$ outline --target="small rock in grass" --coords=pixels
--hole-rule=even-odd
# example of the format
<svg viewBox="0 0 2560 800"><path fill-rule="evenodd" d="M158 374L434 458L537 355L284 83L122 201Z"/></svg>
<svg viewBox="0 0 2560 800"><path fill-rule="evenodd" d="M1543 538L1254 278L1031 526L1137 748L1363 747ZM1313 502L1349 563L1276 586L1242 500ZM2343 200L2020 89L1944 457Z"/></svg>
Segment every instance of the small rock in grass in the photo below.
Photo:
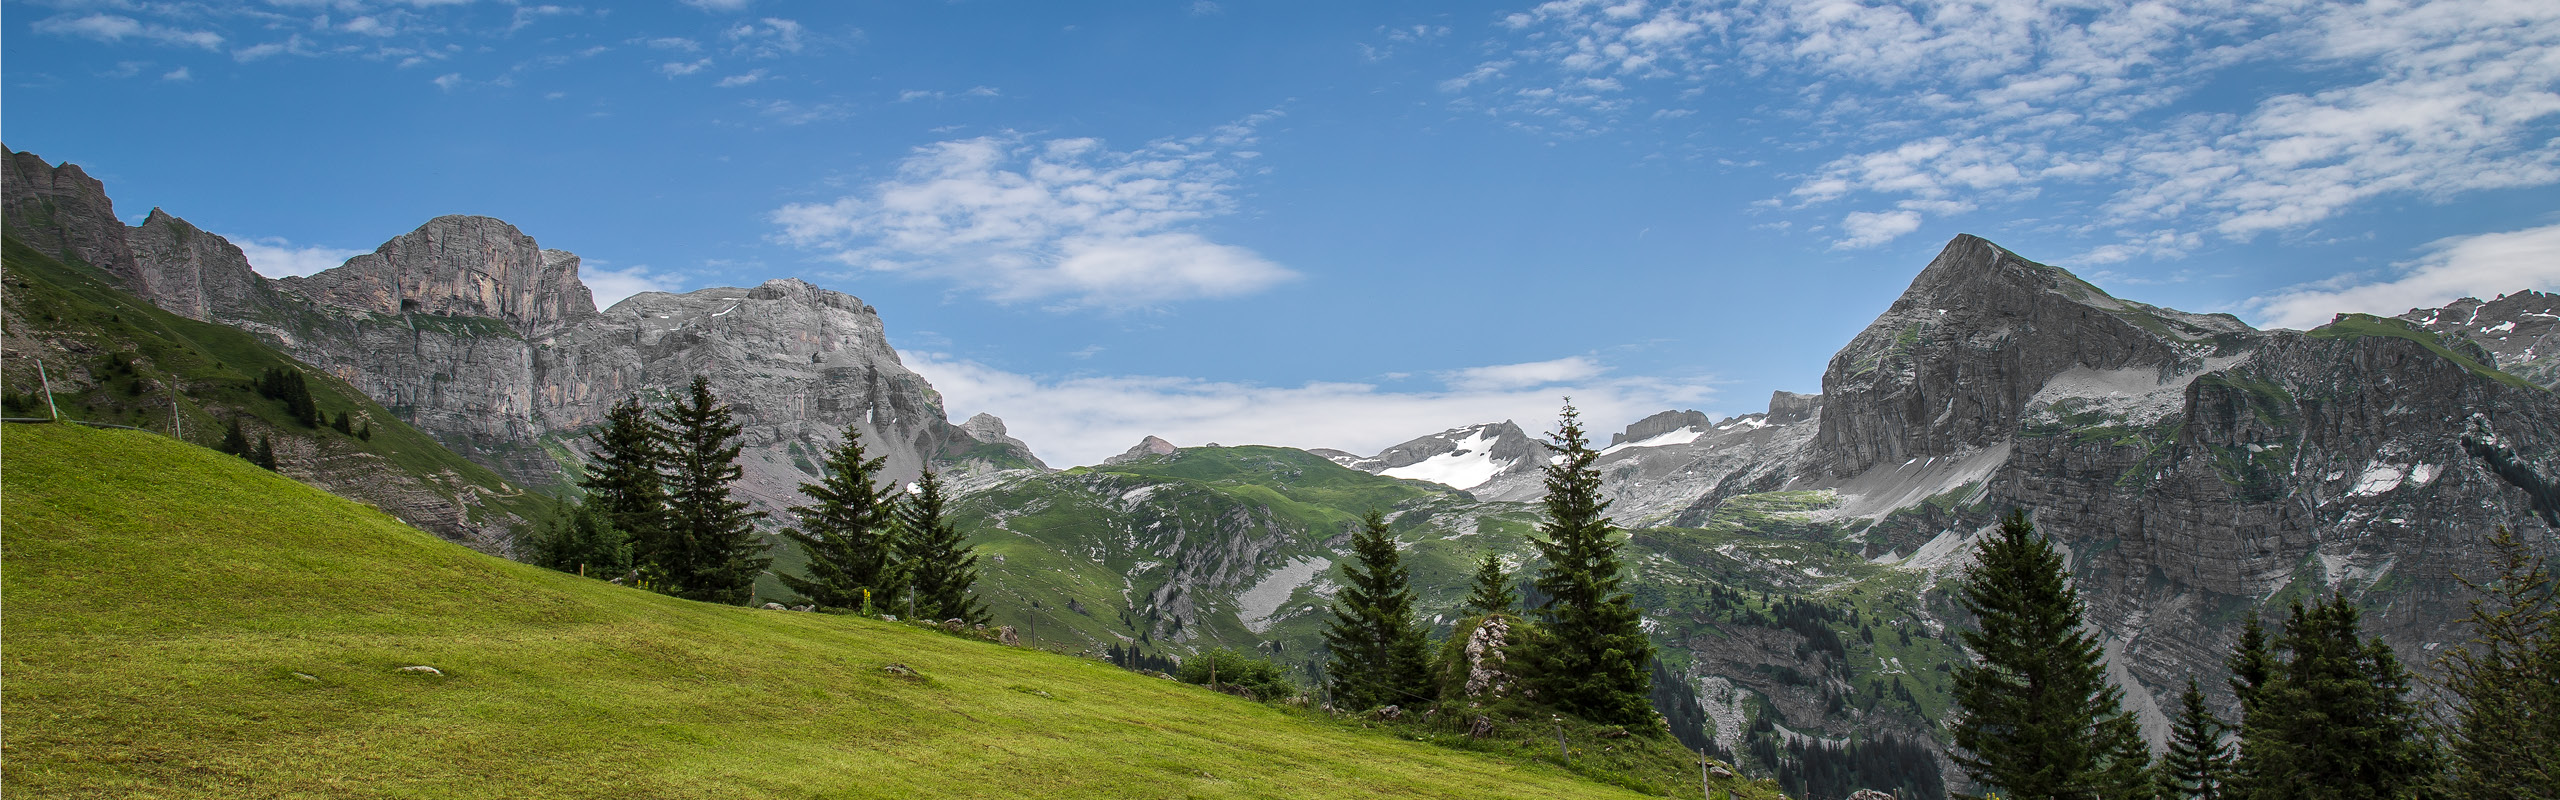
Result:
<svg viewBox="0 0 2560 800"><path fill-rule="evenodd" d="M942 628L947 632L956 633L961 631L965 628L966 624L962 619L955 618L945 620L942 624Z"/></svg>
<svg viewBox="0 0 2560 800"><path fill-rule="evenodd" d="M763 609L768 610L788 610L785 606L775 602L768 602L762 606Z"/></svg>
<svg viewBox="0 0 2560 800"><path fill-rule="evenodd" d="M1399 719L1402 713L1401 707L1394 705L1388 705L1378 708L1373 712L1374 718L1383 721L1390 721Z"/></svg>
<svg viewBox="0 0 2560 800"><path fill-rule="evenodd" d="M443 673L435 667L422 665L414 665L400 668L398 671L402 672L441 676Z"/></svg>
<svg viewBox="0 0 2560 800"><path fill-rule="evenodd" d="M999 631L998 640L1001 644L1012 646L1018 646L1022 643L1019 634L1013 626L1002 626Z"/></svg>
<svg viewBox="0 0 2560 800"><path fill-rule="evenodd" d="M801 605L792 607L790 610L797 612L813 612L816 610L816 606L812 605Z"/></svg>
<svg viewBox="0 0 2560 800"><path fill-rule="evenodd" d="M1720 765L1711 767L1710 774L1716 778L1729 780L1735 777L1734 773Z"/></svg>
<svg viewBox="0 0 2560 800"><path fill-rule="evenodd" d="M319 678L313 675L299 672L293 672L292 675L298 679L309 682L320 682Z"/></svg>
<svg viewBox="0 0 2560 800"><path fill-rule="evenodd" d="M885 666L883 670L891 675L902 676L913 676L917 675L916 671L906 665L899 663L892 663Z"/></svg>

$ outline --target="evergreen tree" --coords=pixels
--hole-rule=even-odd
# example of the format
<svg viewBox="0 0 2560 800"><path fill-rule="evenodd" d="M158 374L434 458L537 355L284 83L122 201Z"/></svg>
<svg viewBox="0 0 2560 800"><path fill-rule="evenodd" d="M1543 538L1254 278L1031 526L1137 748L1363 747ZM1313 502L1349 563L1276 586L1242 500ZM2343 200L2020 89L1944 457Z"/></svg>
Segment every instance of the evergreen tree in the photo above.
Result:
<svg viewBox="0 0 2560 800"><path fill-rule="evenodd" d="M350 414L346 412L339 412L331 423L331 427L342 434L353 435L353 431Z"/></svg>
<svg viewBox="0 0 2560 800"><path fill-rule="evenodd" d="M592 503L574 503L564 509L563 513L536 531L526 544L531 563L560 571L607 579L619 577L632 567L632 552L628 536L613 525L608 515Z"/></svg>
<svg viewBox="0 0 2560 800"><path fill-rule="evenodd" d="M612 526L626 535L633 548L633 565L664 575L664 566L673 556L665 522L668 501L660 468L667 460L665 431L658 426L635 396L616 404L608 412L603 425L589 435L590 461L578 483L586 494L585 504L601 512Z"/></svg>
<svg viewBox="0 0 2560 800"><path fill-rule="evenodd" d="M2436 771L2436 753L2408 697L2409 677L2381 639L2361 640L2358 610L2341 596L2307 609L2297 600L2274 648L2283 658L2272 660L2269 679L2257 687L2242 724L2241 767L2229 795L2242 800L2387 800L2428 796Z"/></svg>
<svg viewBox="0 0 2560 800"><path fill-rule="evenodd" d="M934 620L959 619L968 624L983 624L991 620L982 600L972 592L978 573L978 555L946 517L942 484L935 472L924 470L915 485L916 491L895 509L901 529L897 538L901 559L901 571L907 574L917 613Z"/></svg>
<svg viewBox="0 0 2560 800"><path fill-rule="evenodd" d="M1977 628L1960 636L1975 658L1957 663L1953 678L1953 698L1961 714L1952 731L1958 751L1950 755L1982 787L2007 800L2111 800L2151 796L2148 755L2135 718L2122 709L2122 690L2106 682L2100 642L2083 628L2084 603L2066 577L2062 555L2049 540L2037 535L2022 509L2005 518L1998 534L1983 541L1961 591L1960 604L1975 617Z"/></svg>
<svg viewBox="0 0 2560 800"><path fill-rule="evenodd" d="M2232 754L2222 738L2227 728L2208 709L2199 685L2191 677L2181 697L2179 712L2173 721L2169 747L2160 764L2160 797L2164 800L2219 800L2223 795L2222 786L2228 780Z"/></svg>
<svg viewBox="0 0 2560 800"><path fill-rule="evenodd" d="M245 458L251 457L253 451L238 418L233 417L218 448L220 452Z"/></svg>
<svg viewBox="0 0 2560 800"><path fill-rule="evenodd" d="M2450 787L2457 796L2479 800L2515 800L2560 797L2560 600L2542 560L2509 530L2502 526L2491 540L2497 572L2485 586L2461 579L2475 595L2466 621L2474 633L2468 646L2455 648L2441 658L2445 687L2456 702L2457 717L2446 727Z"/></svg>
<svg viewBox="0 0 2560 800"><path fill-rule="evenodd" d="M1511 587L1510 578L1503 570L1500 560L1496 555L1488 553L1475 576L1471 594L1461 606L1461 616L1472 616L1500 612L1509 613L1517 603L1517 598Z"/></svg>
<svg viewBox="0 0 2560 800"><path fill-rule="evenodd" d="M360 440L369 441L372 439L372 427L368 419L355 434Z"/></svg>
<svg viewBox="0 0 2560 800"><path fill-rule="evenodd" d="M1544 468L1546 520L1532 541L1547 562L1533 584L1547 599L1538 609L1548 632L1530 658L1537 699L1560 710L1603 724L1641 725L1649 731L1651 643L1640 629L1640 613L1622 587L1624 578L1613 527L1605 512L1609 504L1600 494L1601 479L1575 408L1568 402L1562 410L1559 428L1549 441L1559 458Z"/></svg>
<svg viewBox="0 0 2560 800"><path fill-rule="evenodd" d="M800 485L801 493L811 499L813 504L790 509L799 519L799 525L782 532L806 554L808 578L780 575L784 584L813 604L838 609L862 609L867 589L877 603L884 605L906 586L897 572L899 526L895 513L897 487L880 480L886 457L867 458L857 426L847 425L842 443L828 451L821 467L823 477L820 483Z"/></svg>
<svg viewBox="0 0 2560 800"><path fill-rule="evenodd" d="M1403 564L1383 514L1372 509L1352 535L1353 560L1342 565L1344 583L1334 600L1333 618L1322 633L1330 655L1325 669L1334 705L1353 710L1426 702L1434 693L1427 638L1412 616L1415 599L1408 569Z"/></svg>
<svg viewBox="0 0 2560 800"><path fill-rule="evenodd" d="M667 494L667 546L660 564L675 594L692 599L740 605L751 601L754 582L770 562L752 524L762 513L747 511L747 503L733 499L729 485L743 474L736 462L741 449L736 440L741 430L728 407L716 400L705 377L695 377L686 396L657 416L667 434L666 460L662 474Z"/></svg>
<svg viewBox="0 0 2560 800"><path fill-rule="evenodd" d="M270 471L276 471L278 468L270 438L265 435L261 435L254 449L248 457L251 462Z"/></svg>

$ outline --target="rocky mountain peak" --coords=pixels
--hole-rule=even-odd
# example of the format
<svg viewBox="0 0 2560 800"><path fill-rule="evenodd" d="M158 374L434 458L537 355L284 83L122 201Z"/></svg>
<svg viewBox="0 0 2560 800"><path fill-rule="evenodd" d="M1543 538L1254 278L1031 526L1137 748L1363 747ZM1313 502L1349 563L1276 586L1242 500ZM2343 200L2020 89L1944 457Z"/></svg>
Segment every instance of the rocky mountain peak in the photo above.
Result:
<svg viewBox="0 0 2560 800"><path fill-rule="evenodd" d="M100 269L144 297L154 296L125 240L125 232L100 181L87 175L78 165L66 162L55 166L36 154L14 151L0 144L0 197L6 197L5 218L8 231L39 251Z"/></svg>
<svg viewBox="0 0 2560 800"><path fill-rule="evenodd" d="M449 215L435 218L413 231L390 240L372 253L355 257L341 266L311 276L284 279L281 285L324 304L388 315L415 314L496 319L525 334L596 313L591 293L578 278L579 259L563 251L543 251L533 239L505 221L483 216Z"/></svg>
<svg viewBox="0 0 2560 800"><path fill-rule="evenodd" d="M2495 362L2492 366L2548 388L2560 390L2560 295L2529 290L2500 296L2488 301L2465 297L2438 309L2413 309L2397 317L2439 335L2460 337L2480 346Z"/></svg>
<svg viewBox="0 0 2560 800"><path fill-rule="evenodd" d="M1353 469L1400 478L1428 481L1460 489L1473 489L1509 476L1535 472L1542 465L1550 452L1544 444L1528 436L1516 423L1507 420L1499 423L1487 423L1460 427L1416 438L1387 448L1368 458L1333 459Z"/></svg>
<svg viewBox="0 0 2560 800"><path fill-rule="evenodd" d="M1622 432L1611 435L1609 445L1643 441L1665 434L1686 429L1704 429L1713 423L1704 413L1693 410L1659 412L1630 425Z"/></svg>
<svg viewBox="0 0 2560 800"><path fill-rule="evenodd" d="M1115 465L1153 457L1174 454L1178 449L1175 445L1157 436L1149 435L1136 445L1119 455L1105 459L1102 463L1106 465Z"/></svg>
<svg viewBox="0 0 2560 800"><path fill-rule="evenodd" d="M203 230L155 206L142 224L125 231L126 239L148 290L141 294L167 310L204 322L237 315L220 313L266 307L271 290L264 278L256 274L240 249L222 237Z"/></svg>

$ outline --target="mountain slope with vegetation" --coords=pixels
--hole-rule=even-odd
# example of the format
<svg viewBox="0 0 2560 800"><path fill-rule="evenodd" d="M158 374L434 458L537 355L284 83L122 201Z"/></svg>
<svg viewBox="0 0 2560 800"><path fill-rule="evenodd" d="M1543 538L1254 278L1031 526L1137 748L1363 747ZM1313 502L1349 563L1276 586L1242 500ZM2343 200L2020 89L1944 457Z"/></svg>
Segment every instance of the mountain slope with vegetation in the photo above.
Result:
<svg viewBox="0 0 2560 800"><path fill-rule="evenodd" d="M17 425L5 426L5 625L6 791L31 796L788 797L1035 796L1370 797L1634 797L1547 766L1404 741L1082 660L863 619L718 606L669 598L482 556L401 525L387 516L208 450L140 432Z"/></svg>

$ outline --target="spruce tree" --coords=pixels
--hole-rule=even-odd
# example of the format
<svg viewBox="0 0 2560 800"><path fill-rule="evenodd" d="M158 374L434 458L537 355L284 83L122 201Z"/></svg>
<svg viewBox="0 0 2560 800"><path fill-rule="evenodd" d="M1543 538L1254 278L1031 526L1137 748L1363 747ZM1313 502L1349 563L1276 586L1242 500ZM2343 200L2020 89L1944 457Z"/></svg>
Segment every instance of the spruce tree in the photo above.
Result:
<svg viewBox="0 0 2560 800"><path fill-rule="evenodd" d="M253 451L238 418L233 417L218 448L220 452L245 458L251 457Z"/></svg>
<svg viewBox="0 0 2560 800"><path fill-rule="evenodd" d="M2122 708L2122 689L2107 683L2099 641L2083 628L2084 603L2068 581L2061 552L2047 539L2037 535L2022 509L2005 518L1998 533L1982 542L1958 600L1974 617L1977 626L1960 637L1974 658L1959 662L1953 676L1953 698L1961 714L1951 730L1957 751L1950 756L1983 788L2009 800L2111 800L2150 797L2152 782L2137 720Z"/></svg>
<svg viewBox="0 0 2560 800"><path fill-rule="evenodd" d="M590 461L578 482L586 494L585 504L595 508L617 529L625 534L633 546L633 565L663 575L666 563L674 556L665 525L667 498L661 471L667 459L665 431L658 426L636 396L616 404L607 412L603 426L589 434Z"/></svg>
<svg viewBox="0 0 2560 800"><path fill-rule="evenodd" d="M1434 695L1426 636L1413 617L1415 599L1408 570L1403 564L1383 514L1372 509L1352 535L1353 560L1342 564L1344 583L1334 601L1333 617L1322 634L1329 651L1326 673L1335 706L1355 710L1426 702Z"/></svg>
<svg viewBox="0 0 2560 800"><path fill-rule="evenodd" d="M897 538L902 565L915 599L915 609L927 619L940 620L959 619L968 624L984 624L991 619L986 608L972 590L978 575L978 555L946 517L946 499L939 477L930 470L923 471L915 485L916 491L895 508L901 529Z"/></svg>
<svg viewBox="0 0 2560 800"><path fill-rule="evenodd" d="M1510 577L1505 573L1498 556L1488 553L1475 576L1471 594L1461 606L1463 616L1511 612L1519 600L1511 587Z"/></svg>
<svg viewBox="0 0 2560 800"><path fill-rule="evenodd" d="M2228 780L2232 754L2222 738L2227 728L2208 709L2198 683L2191 677L2181 697L2178 714L2173 721L2168 751L2163 755L2159 770L2159 795L2162 800L2220 800L2224 795L2221 787Z"/></svg>
<svg viewBox="0 0 2560 800"><path fill-rule="evenodd" d="M1609 502L1600 495L1601 478L1594 464L1598 454L1589 447L1576 410L1568 401L1549 443L1559 456L1544 468L1544 521L1532 541L1546 563L1534 583L1548 599L1538 610L1548 633L1531 655L1531 681L1541 702L1591 721L1606 724L1640 725L1650 731L1650 678L1647 667L1654 654L1630 595L1622 590L1624 578L1613 527L1606 515Z"/></svg>
<svg viewBox="0 0 2560 800"><path fill-rule="evenodd" d="M2242 724L2240 769L2229 795L2240 800L2397 800L2429 796L2437 768L2436 753L2408 696L2409 677L2381 639L2362 640L2358 610L2341 596L2308 608L2296 601L2274 649L2282 654L2271 664L2270 677L2256 689Z"/></svg>
<svg viewBox="0 0 2560 800"><path fill-rule="evenodd" d="M631 545L626 534L613 525L608 515L592 503L575 503L566 507L561 514L537 530L526 545L531 563L556 570L604 579L619 577L632 567Z"/></svg>
<svg viewBox="0 0 2560 800"><path fill-rule="evenodd" d="M2560 599L2542 560L2509 530L2502 526L2491 540L2496 572L2484 586L2462 577L2463 585L2475 593L2467 620L2473 636L2466 646L2454 648L2440 659L2445 688L2455 701L2457 716L2446 728L2449 785L2457 796L2482 800L2515 800L2560 797Z"/></svg>
<svg viewBox="0 0 2560 800"><path fill-rule="evenodd" d="M841 443L828 451L821 467L823 477L818 484L802 484L799 491L813 503L792 508L800 523L782 533L806 554L808 578L780 575L784 584L810 602L827 608L862 609L867 589L875 603L884 606L906 586L897 573L899 526L895 513L897 486L880 480L886 457L868 457L860 441L859 426L848 425Z"/></svg>
<svg viewBox="0 0 2560 800"><path fill-rule="evenodd" d="M270 471L277 471L278 467L271 440L267 435L261 435L254 449L248 457L251 462Z"/></svg>
<svg viewBox="0 0 2560 800"><path fill-rule="evenodd" d="M754 581L771 562L752 524L762 513L746 511L748 504L733 498L730 486L743 472L736 464L741 448L736 440L741 430L728 407L716 400L705 377L695 377L686 396L657 415L667 437L667 460L662 474L667 492L667 548L661 564L675 594L688 598L727 604L744 604L752 600Z"/></svg>

